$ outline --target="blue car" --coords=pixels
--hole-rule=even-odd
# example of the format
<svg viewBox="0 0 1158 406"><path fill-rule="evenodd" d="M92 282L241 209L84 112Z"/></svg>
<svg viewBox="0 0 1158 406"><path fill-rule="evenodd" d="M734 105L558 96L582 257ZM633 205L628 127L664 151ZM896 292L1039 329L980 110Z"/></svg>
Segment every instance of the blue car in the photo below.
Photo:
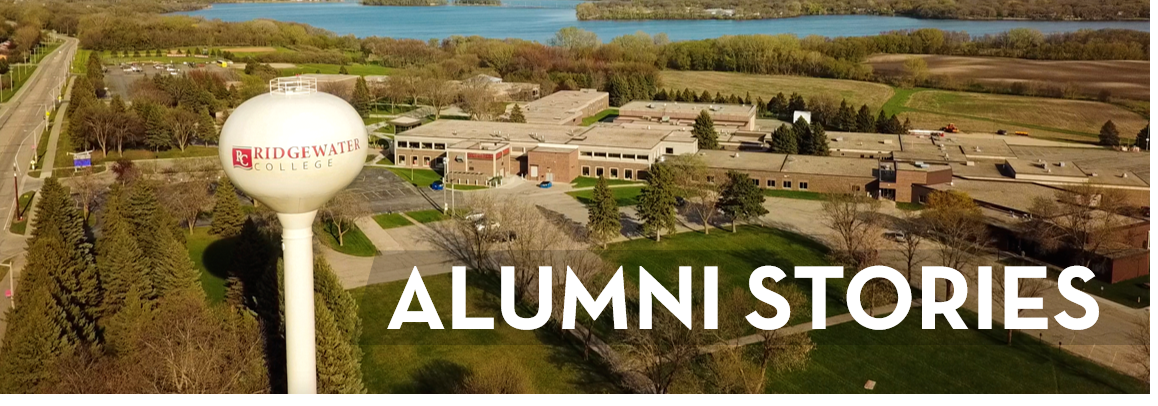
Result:
<svg viewBox="0 0 1158 406"><path fill-rule="evenodd" d="M551 188L552 186L552 182L550 181L542 181L538 186L538 187L546 189L547 188Z"/></svg>
<svg viewBox="0 0 1158 406"><path fill-rule="evenodd" d="M436 191L440 191L444 189L444 185L442 181L434 181L430 186L432 190Z"/></svg>

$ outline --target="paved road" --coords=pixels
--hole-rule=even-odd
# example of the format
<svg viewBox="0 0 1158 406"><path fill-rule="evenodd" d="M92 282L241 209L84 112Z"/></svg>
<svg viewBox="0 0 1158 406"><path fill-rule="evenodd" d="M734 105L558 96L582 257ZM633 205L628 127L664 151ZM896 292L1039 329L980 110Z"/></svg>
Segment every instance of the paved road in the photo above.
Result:
<svg viewBox="0 0 1158 406"><path fill-rule="evenodd" d="M0 231L0 259L13 258L23 253L25 242L24 237L8 233L8 226L14 207L15 193L13 184L7 181L12 178L14 161L20 166L21 190L36 185L25 182L25 173L33 153L32 146L43 129L46 104L54 103L69 73L68 69L77 48L77 40L68 37L64 44L45 57L33 75L12 100L0 107L0 178L5 182L0 189L0 213L5 216L4 229ZM11 304L8 299L0 297L0 338L4 333L6 324L2 316ZM0 282L0 292L10 290L9 277ZM22 262L21 258L17 258L11 273L18 272ZM39 181L33 181L37 186Z"/></svg>

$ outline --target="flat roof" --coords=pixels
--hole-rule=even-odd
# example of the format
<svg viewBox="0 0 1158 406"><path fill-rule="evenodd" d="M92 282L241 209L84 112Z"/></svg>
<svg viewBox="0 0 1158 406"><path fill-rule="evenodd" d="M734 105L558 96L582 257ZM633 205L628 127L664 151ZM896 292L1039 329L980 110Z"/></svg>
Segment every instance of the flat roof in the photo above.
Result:
<svg viewBox="0 0 1158 406"><path fill-rule="evenodd" d="M890 134L862 133L856 132L841 132L831 131L826 133L829 143L829 148L839 150L860 150L883 151L899 151L902 149L900 135Z"/></svg>
<svg viewBox="0 0 1158 406"><path fill-rule="evenodd" d="M923 161L955 161L962 162L967 160L959 146L947 144L936 137L906 135L901 137L901 150L893 153L894 159L902 160Z"/></svg>
<svg viewBox="0 0 1158 406"><path fill-rule="evenodd" d="M562 144L589 130L589 128L551 124L537 124L498 122L455 120L439 120L401 132L395 137L423 137L464 140L464 139L517 142L522 143L536 143L540 142ZM532 134L543 140L532 138Z"/></svg>
<svg viewBox="0 0 1158 406"><path fill-rule="evenodd" d="M766 171L779 172L783 166L785 160L788 156L787 154L760 152L743 152L719 150L702 150L698 152L709 168L746 171Z"/></svg>
<svg viewBox="0 0 1158 406"><path fill-rule="evenodd" d="M1050 177L1065 177L1086 179L1089 176L1071 162L1058 161L1010 159L1006 163L1015 175L1026 175Z"/></svg>
<svg viewBox="0 0 1158 406"><path fill-rule="evenodd" d="M1029 212L1034 200L1039 198L1054 199L1059 189L1026 182L970 180L958 178L949 183L925 186L937 190L951 190L963 192L967 194L976 201L1024 212Z"/></svg>
<svg viewBox="0 0 1158 406"><path fill-rule="evenodd" d="M601 126L591 128L579 137L569 140L566 144L570 145L615 147L624 148L647 149L653 148L670 135L675 135L672 140L680 142L691 138L690 133L683 132L687 137L680 137L674 129L654 129L624 128Z"/></svg>
<svg viewBox="0 0 1158 406"><path fill-rule="evenodd" d="M733 104L699 103L694 103L663 101L632 101L620 107L620 115L623 116L635 114L641 116L647 116L659 118L665 116L677 115L685 117L698 115L702 111L707 110L712 117L722 116L734 117L739 120L746 120L756 114L756 109L755 105Z"/></svg>
<svg viewBox="0 0 1158 406"><path fill-rule="evenodd" d="M524 116L528 123L557 123L571 120L577 115L582 114L583 109L593 103L609 97L609 93L597 91L592 89L585 89L581 90L567 90L559 91L523 105Z"/></svg>
<svg viewBox="0 0 1158 406"><path fill-rule="evenodd" d="M949 145L958 145L965 155L971 157L1016 157L1017 155L1004 140L1000 139L975 138L965 137L947 137L944 142Z"/></svg>
<svg viewBox="0 0 1158 406"><path fill-rule="evenodd" d="M802 155L791 155L786 159L781 171L786 172L841 176L874 177L879 164L879 160L848 157L833 157Z"/></svg>

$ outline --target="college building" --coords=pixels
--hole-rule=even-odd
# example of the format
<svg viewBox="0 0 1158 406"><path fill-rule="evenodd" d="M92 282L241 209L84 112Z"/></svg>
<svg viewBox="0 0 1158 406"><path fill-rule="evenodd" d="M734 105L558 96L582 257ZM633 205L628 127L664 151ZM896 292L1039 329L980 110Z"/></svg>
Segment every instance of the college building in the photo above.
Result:
<svg viewBox="0 0 1158 406"><path fill-rule="evenodd" d="M526 122L530 124L545 124L578 126L582 124L584 118L596 115L609 107L609 93L589 89L559 91L525 104L521 105Z"/></svg>
<svg viewBox="0 0 1158 406"><path fill-rule="evenodd" d="M693 125L697 117L704 111L708 112L718 130L725 131L756 131L757 108L753 105L693 103L649 101L632 101L620 107L619 116L615 119L614 123L651 123L689 126Z"/></svg>

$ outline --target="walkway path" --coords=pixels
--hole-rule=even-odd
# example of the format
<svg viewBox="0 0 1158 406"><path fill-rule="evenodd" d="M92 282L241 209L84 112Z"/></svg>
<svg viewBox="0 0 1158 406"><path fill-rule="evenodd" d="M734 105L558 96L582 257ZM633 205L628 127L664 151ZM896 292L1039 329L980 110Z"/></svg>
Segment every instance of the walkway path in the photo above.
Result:
<svg viewBox="0 0 1158 406"><path fill-rule="evenodd" d="M41 167L40 179L46 179L52 176L55 163L56 152L63 126L63 122L70 104L72 88L75 77L70 77L69 82L61 103L56 113L46 150Z"/></svg>

